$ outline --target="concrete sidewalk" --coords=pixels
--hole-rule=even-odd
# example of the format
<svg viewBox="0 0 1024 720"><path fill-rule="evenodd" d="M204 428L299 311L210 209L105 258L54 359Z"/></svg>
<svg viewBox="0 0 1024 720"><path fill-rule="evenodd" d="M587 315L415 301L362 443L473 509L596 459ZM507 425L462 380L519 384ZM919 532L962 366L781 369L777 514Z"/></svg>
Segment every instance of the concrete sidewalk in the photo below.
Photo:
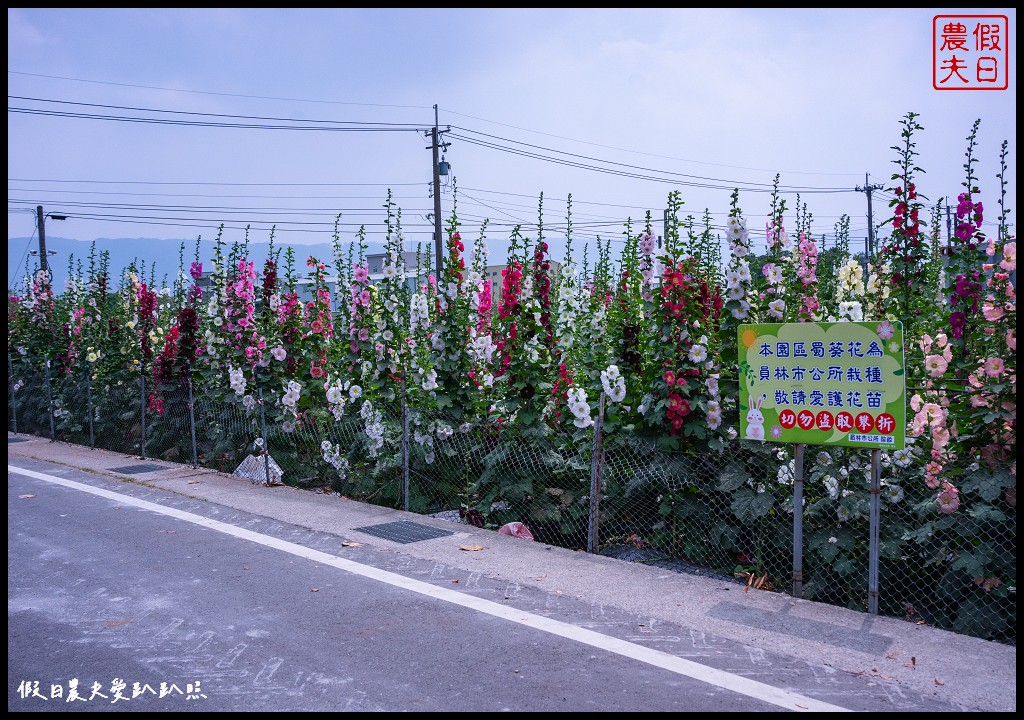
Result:
<svg viewBox="0 0 1024 720"><path fill-rule="evenodd" d="M1016 648L896 619L875 616L771 592L744 589L743 585L716 578L677 573L650 566L545 545L469 526L353 501L334 494L300 490L286 486L265 487L231 475L9 433L9 464L38 459L127 483L136 483L337 536L369 546L530 587L703 633L870 679L899 693L901 689L975 711L1016 711ZM378 524L409 520L456 534L425 542L396 543L355 529ZM131 476L116 469L144 463L160 468ZM459 549L464 545L483 546L483 551L469 552Z"/></svg>

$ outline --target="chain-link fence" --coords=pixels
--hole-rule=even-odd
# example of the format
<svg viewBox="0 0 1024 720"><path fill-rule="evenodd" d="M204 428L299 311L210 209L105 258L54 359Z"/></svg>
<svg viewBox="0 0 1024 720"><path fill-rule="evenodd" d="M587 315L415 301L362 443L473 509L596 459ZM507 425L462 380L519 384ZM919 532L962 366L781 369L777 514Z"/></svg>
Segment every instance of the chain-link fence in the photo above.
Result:
<svg viewBox="0 0 1024 720"><path fill-rule="evenodd" d="M481 527L497 528L521 521L537 541L692 573L723 577L757 590L778 591L1015 645L1016 512L1014 478L1008 471L971 465L945 467L960 487L955 498L936 501L941 488L930 487L912 445L903 453L738 441L700 453L667 453L652 438L603 430L600 415L594 427L571 431L459 423L444 414L406 406L402 401L352 403L337 417L325 409L296 412L280 403L195 392L188 381L153 387L137 374L119 373L94 386L87 374L54 373L52 368L19 371L9 362L8 428L15 432L239 474L258 482L335 492L345 497Z"/></svg>

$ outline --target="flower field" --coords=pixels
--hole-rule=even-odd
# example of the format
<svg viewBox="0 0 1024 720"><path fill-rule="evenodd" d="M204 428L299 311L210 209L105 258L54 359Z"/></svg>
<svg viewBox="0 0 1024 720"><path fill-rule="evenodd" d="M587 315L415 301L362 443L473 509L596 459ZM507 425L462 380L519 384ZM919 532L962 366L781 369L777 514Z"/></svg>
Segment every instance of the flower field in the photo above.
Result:
<svg viewBox="0 0 1024 720"><path fill-rule="evenodd" d="M455 210L448 220L443 268L406 267L401 212L388 196L381 216L388 232L382 281L371 283L363 231L347 240L335 232L333 258L296 258L292 248L274 250L259 269L248 257L246 243L218 240L212 265L197 256L165 285L143 266L113 269L102 253L74 267L68 287L57 293L42 270L9 292L9 427L66 441L233 471L260 437L284 472L284 482L494 528L521 520L540 542L760 581L759 587L787 588L792 570L795 460L791 445L739 438L738 326L751 323L876 322L883 338L902 322L908 405L907 448L882 453L879 612L1015 644L1015 330L1015 250L1001 174L995 193L999 227L989 235L981 230L987 215L974 169L978 124L971 130L951 238L943 238L940 205L929 206L917 190L916 114L902 119L888 212L872 258L857 257L849 248L849 218L842 218L829 247L810 234L810 210L772 193L764 245L755 250L738 192L733 193L724 231L682 212L682 197L670 192L665 233L658 239L650 217L626 224L621 254L600 241L596 258L576 257L570 231L556 273L547 237L512 231L499 292L492 298L485 225L467 242ZM860 609L868 607L870 453L852 448L808 446L803 465L803 596Z"/></svg>

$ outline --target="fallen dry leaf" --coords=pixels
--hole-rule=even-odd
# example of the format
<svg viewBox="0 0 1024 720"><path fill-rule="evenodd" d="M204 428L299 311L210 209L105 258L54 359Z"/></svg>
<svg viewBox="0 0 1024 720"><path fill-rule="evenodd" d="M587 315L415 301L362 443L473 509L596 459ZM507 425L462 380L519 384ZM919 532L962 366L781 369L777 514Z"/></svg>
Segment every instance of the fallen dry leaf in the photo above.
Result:
<svg viewBox="0 0 1024 720"><path fill-rule="evenodd" d="M464 551L479 551L484 549L484 546L472 545L460 545L460 549Z"/></svg>
<svg viewBox="0 0 1024 720"><path fill-rule="evenodd" d="M20 500L21 499L27 499L35 497L35 495L33 494L23 494L18 496Z"/></svg>
<svg viewBox="0 0 1024 720"><path fill-rule="evenodd" d="M456 584L460 582L460 580L458 579L452 579L451 582Z"/></svg>
<svg viewBox="0 0 1024 720"><path fill-rule="evenodd" d="M895 659L896 656L895 653L890 651L885 654L886 659Z"/></svg>
<svg viewBox="0 0 1024 720"><path fill-rule="evenodd" d="M937 678L936 679L935 677L934 682L937 686L941 686L944 685L944 682Z"/></svg>
<svg viewBox="0 0 1024 720"><path fill-rule="evenodd" d="M190 480L186 483L189 484L197 484L201 482L200 480Z"/></svg>
<svg viewBox="0 0 1024 720"><path fill-rule="evenodd" d="M916 657L912 656L909 663L904 664L904 667L908 667L914 669L916 669Z"/></svg>
<svg viewBox="0 0 1024 720"><path fill-rule="evenodd" d="M340 544L345 547L358 547L362 546L362 543L351 541L344 541Z"/></svg>
<svg viewBox="0 0 1024 720"><path fill-rule="evenodd" d="M118 620L114 620L105 622L104 626L108 628L121 627L131 623L133 621L130 619L122 619Z"/></svg>
<svg viewBox="0 0 1024 720"><path fill-rule="evenodd" d="M546 576L546 574L542 574L544 575L537 576L534 578L536 581L540 581L544 579Z"/></svg>
<svg viewBox="0 0 1024 720"><path fill-rule="evenodd" d="M808 709L809 706L804 705L797 703L795 705L800 708L804 709Z"/></svg>
<svg viewBox="0 0 1024 720"><path fill-rule="evenodd" d="M310 592L319 592L319 588L314 588L316 587L312 588L311 588Z"/></svg>

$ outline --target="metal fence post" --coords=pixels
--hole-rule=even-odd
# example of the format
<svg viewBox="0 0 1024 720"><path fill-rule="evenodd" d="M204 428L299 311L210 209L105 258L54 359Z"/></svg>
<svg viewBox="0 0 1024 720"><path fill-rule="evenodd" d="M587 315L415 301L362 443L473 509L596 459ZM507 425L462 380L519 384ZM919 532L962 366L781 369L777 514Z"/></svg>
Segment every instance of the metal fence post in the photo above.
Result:
<svg viewBox="0 0 1024 720"><path fill-rule="evenodd" d="M403 370L401 387L402 393L402 456L403 478L403 510L409 511L410 501L409 433L409 425L408 410L406 402L406 389L405 374Z"/></svg>
<svg viewBox="0 0 1024 720"><path fill-rule="evenodd" d="M49 419L51 442L55 441L55 431L54 404L50 374L50 361L48 357L45 358L45 375L47 390Z"/></svg>
<svg viewBox="0 0 1024 720"><path fill-rule="evenodd" d="M146 439L146 424L145 420L146 408L145 373L140 374L140 454L142 459L146 459L145 443Z"/></svg>
<svg viewBox="0 0 1024 720"><path fill-rule="evenodd" d="M793 531L793 567L792 578L793 596L798 598L802 596L802 519L804 464L804 451L805 447L803 443L796 443L795 448L794 460Z"/></svg>
<svg viewBox="0 0 1024 720"><path fill-rule="evenodd" d="M11 389L12 410L13 430L14 434L18 434L17 423L17 402L16 395L17 391L16 386L16 380L13 371L13 365L11 355L8 353L8 361Z"/></svg>
<svg viewBox="0 0 1024 720"><path fill-rule="evenodd" d="M868 613L878 615L878 599L879 594L878 581L880 542L880 461L881 449L872 449L871 464L870 500L869 541L868 592Z"/></svg>
<svg viewBox="0 0 1024 720"><path fill-rule="evenodd" d="M95 439L94 430L93 411L91 387L91 369L87 365L86 381L88 417L89 427L90 449L95 449Z"/></svg>
<svg viewBox="0 0 1024 720"><path fill-rule="evenodd" d="M266 430L264 402L262 386L258 390L258 399L260 410L261 436L262 448L264 457L265 483L268 487L271 485L270 470L270 456Z"/></svg>
<svg viewBox="0 0 1024 720"><path fill-rule="evenodd" d="M193 467L198 467L197 447L195 423L194 402L192 382L190 373L187 379L188 401L188 405L190 425L191 440L193 463Z"/></svg>
<svg viewBox="0 0 1024 720"><path fill-rule="evenodd" d="M595 425L590 490L590 501L588 521L588 528L587 551L592 554L599 551L599 515L601 484L601 474L603 462L601 444L605 394L602 391L599 401L598 419Z"/></svg>

